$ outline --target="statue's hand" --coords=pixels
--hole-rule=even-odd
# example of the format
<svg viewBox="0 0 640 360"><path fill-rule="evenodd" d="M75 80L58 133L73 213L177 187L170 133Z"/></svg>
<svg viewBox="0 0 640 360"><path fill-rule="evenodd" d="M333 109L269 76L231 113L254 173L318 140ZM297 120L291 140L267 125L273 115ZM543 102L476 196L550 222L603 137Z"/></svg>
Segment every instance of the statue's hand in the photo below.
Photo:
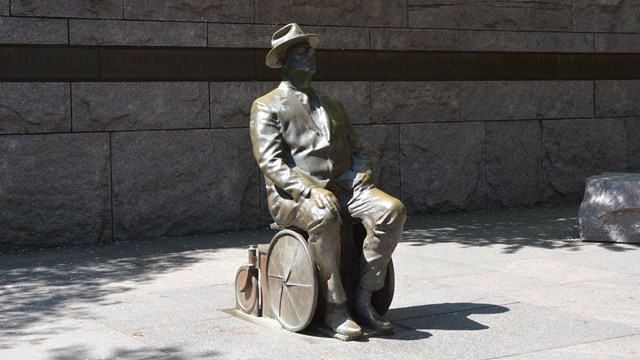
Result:
<svg viewBox="0 0 640 360"><path fill-rule="evenodd" d="M338 200L334 194L330 191L323 188L313 188L310 193L310 197L315 203L319 208L328 208L329 210L337 215L339 215L340 208Z"/></svg>
<svg viewBox="0 0 640 360"><path fill-rule="evenodd" d="M373 180L371 173L368 171L360 173L359 174L358 172L353 182L353 188L354 190L360 188L360 190L370 189L374 187Z"/></svg>

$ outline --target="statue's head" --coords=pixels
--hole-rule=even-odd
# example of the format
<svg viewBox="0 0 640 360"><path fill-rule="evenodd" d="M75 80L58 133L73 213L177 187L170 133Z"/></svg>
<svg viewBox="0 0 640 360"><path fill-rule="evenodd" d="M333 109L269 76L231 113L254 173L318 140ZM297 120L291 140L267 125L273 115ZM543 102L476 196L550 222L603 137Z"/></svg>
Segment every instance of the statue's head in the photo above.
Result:
<svg viewBox="0 0 640 360"><path fill-rule="evenodd" d="M304 72L312 74L315 73L316 63L314 53L320 39L318 35L305 33L297 24L292 23L285 26L274 33L271 40L272 48L266 57L265 62L268 67L273 68L282 68L286 71L295 71Z"/></svg>

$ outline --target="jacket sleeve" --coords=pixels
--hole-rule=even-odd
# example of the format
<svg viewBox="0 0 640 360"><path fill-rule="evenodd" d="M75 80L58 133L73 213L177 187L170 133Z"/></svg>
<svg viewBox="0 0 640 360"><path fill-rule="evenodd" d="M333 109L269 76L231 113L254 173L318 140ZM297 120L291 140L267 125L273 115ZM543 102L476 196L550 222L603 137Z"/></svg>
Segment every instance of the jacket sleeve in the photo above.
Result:
<svg viewBox="0 0 640 360"><path fill-rule="evenodd" d="M280 123L275 112L267 104L257 101L253 103L250 118L250 132L254 156L260 169L275 185L283 190L291 196L296 202L301 196L307 197L309 193L315 186L313 182L302 174L289 167L285 159L287 146L284 142L283 138L281 134Z"/></svg>

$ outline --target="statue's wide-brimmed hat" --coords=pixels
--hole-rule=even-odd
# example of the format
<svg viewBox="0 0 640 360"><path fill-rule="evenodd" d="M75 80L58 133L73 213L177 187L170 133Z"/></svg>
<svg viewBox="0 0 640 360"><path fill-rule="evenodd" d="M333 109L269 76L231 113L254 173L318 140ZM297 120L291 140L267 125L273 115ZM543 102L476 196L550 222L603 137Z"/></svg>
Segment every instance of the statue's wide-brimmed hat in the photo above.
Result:
<svg viewBox="0 0 640 360"><path fill-rule="evenodd" d="M305 33L295 22L290 24L286 25L273 34L271 42L272 48L266 57L265 64L270 68L279 68L282 66L278 61L291 46L301 43L308 42L312 48L316 48L320 40L319 35Z"/></svg>

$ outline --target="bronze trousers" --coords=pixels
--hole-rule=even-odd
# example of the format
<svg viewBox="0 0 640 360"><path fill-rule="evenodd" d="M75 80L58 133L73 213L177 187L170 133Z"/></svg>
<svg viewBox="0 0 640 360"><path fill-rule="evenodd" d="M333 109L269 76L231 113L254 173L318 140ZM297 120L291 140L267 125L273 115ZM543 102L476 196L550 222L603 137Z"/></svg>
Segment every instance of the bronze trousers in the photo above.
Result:
<svg viewBox="0 0 640 360"><path fill-rule="evenodd" d="M297 201L282 198L274 191L269 197L270 211L275 221L282 226L294 226L309 232L308 247L317 268L321 289L328 303L343 303L347 300L340 277L340 229L343 219L348 222L351 218L361 220L367 232L363 245L363 255L360 261L360 281L359 286L366 290L375 291L383 288L388 263L401 235L406 217L406 209L401 201L376 188L357 188L352 192L335 187L328 187L338 199L340 204L340 215L335 214L325 208L319 208L311 199L301 198Z"/></svg>

